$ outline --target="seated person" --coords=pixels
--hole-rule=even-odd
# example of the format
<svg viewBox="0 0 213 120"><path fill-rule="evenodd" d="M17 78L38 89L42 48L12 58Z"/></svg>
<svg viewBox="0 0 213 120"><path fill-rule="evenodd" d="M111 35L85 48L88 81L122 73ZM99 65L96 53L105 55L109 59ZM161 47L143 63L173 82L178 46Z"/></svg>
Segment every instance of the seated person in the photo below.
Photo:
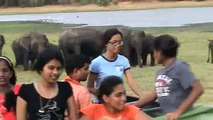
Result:
<svg viewBox="0 0 213 120"><path fill-rule="evenodd" d="M74 97L77 109L77 111L78 111L84 107L89 105L93 103L92 102L90 94L87 88L80 84L81 81L86 81L89 72L88 68L89 70L90 59L88 59L84 56L82 55L78 55L74 54L72 55L68 55L65 60L65 64L66 64L65 68L67 75L65 79L65 81L67 81L72 86L73 90Z"/></svg>
<svg viewBox="0 0 213 120"><path fill-rule="evenodd" d="M98 90L98 99L104 104L93 104L89 106L82 109L81 110L82 116L80 120L104 120L108 119L109 120L110 118L113 120L113 119L126 120L150 120L150 117L143 112L138 108L132 105L125 104L126 98L126 91L123 85L122 79L120 77L116 76L109 76L105 78L104 78Z"/></svg>
<svg viewBox="0 0 213 120"><path fill-rule="evenodd" d="M159 102L161 108L163 113L161 113L166 115L167 120L177 120L181 114L182 114L188 110L199 97L203 92L203 90L202 86L199 81L193 74L189 68L188 64L180 60L177 60L176 58L178 51L179 44L174 37L173 37L169 35L162 35L158 37L157 37L154 42L154 55L159 64L161 64L165 67L157 72L156 81L155 86L156 84L156 89L151 92L150 94L136 102L135 105L138 106L143 106L147 104L156 100Z"/></svg>

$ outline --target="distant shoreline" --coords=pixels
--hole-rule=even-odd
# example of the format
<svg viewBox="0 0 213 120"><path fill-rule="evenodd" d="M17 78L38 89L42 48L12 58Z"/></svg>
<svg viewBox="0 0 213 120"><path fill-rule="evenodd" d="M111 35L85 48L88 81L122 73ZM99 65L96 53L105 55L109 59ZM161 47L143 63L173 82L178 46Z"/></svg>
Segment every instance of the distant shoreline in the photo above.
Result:
<svg viewBox="0 0 213 120"><path fill-rule="evenodd" d="M119 4L115 6L113 5L105 7L94 5L93 4L89 5L80 6L64 5L47 6L37 7L23 7L25 8L18 7L0 8L0 15L9 14L16 14L35 13L42 13L69 12L73 12L94 11L110 11L129 10L136 10L151 9L170 8L174 8L193 7L213 7L213 1L205 1L201 2L189 1L181 1L177 2L139 2L135 3L127 2L119 2Z"/></svg>

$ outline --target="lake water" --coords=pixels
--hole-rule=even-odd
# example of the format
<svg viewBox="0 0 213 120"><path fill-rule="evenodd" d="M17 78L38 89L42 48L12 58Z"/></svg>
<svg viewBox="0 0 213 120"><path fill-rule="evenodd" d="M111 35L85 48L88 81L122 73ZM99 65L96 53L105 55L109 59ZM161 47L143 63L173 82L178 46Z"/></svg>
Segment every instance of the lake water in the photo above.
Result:
<svg viewBox="0 0 213 120"><path fill-rule="evenodd" d="M165 26L163 27L174 26L181 26L189 24L204 23L209 22L213 22L213 7L201 7L199 8L169 8L165 9L143 10L121 11L115 11L93 12L85 12L63 13L55 13L35 14L31 14L9 15L0 15L0 21L45 21L58 23L73 24L86 24L92 26L114 25L124 25L134 27L160 27Z"/></svg>

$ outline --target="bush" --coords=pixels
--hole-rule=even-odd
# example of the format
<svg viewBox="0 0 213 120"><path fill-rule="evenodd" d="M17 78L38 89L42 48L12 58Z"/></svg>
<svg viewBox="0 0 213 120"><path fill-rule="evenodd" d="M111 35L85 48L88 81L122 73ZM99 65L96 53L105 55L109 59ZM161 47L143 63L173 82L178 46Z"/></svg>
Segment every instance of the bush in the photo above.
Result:
<svg viewBox="0 0 213 120"><path fill-rule="evenodd" d="M33 7L46 5L46 0L18 0L18 2L19 6L24 7Z"/></svg>
<svg viewBox="0 0 213 120"><path fill-rule="evenodd" d="M8 7L13 6L18 6L18 1L16 0L0 0L0 6Z"/></svg>
<svg viewBox="0 0 213 120"><path fill-rule="evenodd" d="M102 6L107 6L111 3L107 0L97 0L96 3L97 5Z"/></svg>
<svg viewBox="0 0 213 120"><path fill-rule="evenodd" d="M44 6L45 4L45 0L36 0L35 6Z"/></svg>
<svg viewBox="0 0 213 120"><path fill-rule="evenodd" d="M3 6L5 1L6 0L0 0L0 6Z"/></svg>
<svg viewBox="0 0 213 120"><path fill-rule="evenodd" d="M56 5L58 2L58 0L45 0L45 5Z"/></svg>
<svg viewBox="0 0 213 120"><path fill-rule="evenodd" d="M81 0L79 1L81 5L87 5L91 3L90 0Z"/></svg>
<svg viewBox="0 0 213 120"><path fill-rule="evenodd" d="M118 0L112 0L112 4L115 5L119 4L118 3Z"/></svg>
<svg viewBox="0 0 213 120"><path fill-rule="evenodd" d="M26 7L31 6L31 0L18 0L18 3L20 7Z"/></svg>

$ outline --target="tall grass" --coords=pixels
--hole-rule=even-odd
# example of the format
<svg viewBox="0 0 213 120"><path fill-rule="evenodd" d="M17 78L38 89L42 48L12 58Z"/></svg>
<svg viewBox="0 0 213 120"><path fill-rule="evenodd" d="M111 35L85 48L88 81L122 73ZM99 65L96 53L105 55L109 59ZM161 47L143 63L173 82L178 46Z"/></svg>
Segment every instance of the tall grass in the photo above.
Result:
<svg viewBox="0 0 213 120"><path fill-rule="evenodd" d="M205 104L213 104L213 96L211 95L213 92L213 64L206 63L208 50L208 43L207 39L213 39L213 23L207 23L205 24L199 24L180 27L144 28L133 28L136 29L143 30L147 33L154 34L152 35L170 34L176 36L178 40L181 44L179 51L178 59L181 59L185 61L190 64L191 68L195 75L199 78L205 89L204 95L199 99L198 103ZM47 35L51 43L57 44L58 42L59 35L63 30L64 25L60 24L47 24L27 22L0 22L0 34L4 35L6 39L6 44L3 49L3 54L9 57L14 63L14 56L10 46L12 41L13 40L18 38L26 32L36 30ZM155 74L158 69L162 68L161 64L154 67L145 66L143 69L137 68L132 68L133 74L137 81L143 91L148 91L154 89ZM16 68L18 79L18 83L26 83L30 82L34 80L38 80L39 78L38 74L34 71L24 71L20 68ZM62 80L65 76L64 71L60 78ZM127 86L128 94L133 94Z"/></svg>

